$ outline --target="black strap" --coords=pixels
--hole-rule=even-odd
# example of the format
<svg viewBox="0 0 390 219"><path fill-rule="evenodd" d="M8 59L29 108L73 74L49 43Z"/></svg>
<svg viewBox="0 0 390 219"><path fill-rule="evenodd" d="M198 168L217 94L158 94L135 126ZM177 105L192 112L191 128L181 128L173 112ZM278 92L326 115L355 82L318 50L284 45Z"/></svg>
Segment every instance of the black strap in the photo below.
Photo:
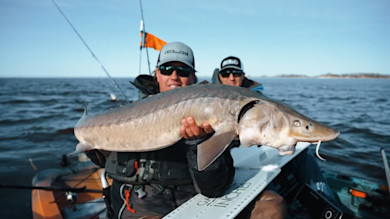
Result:
<svg viewBox="0 0 390 219"><path fill-rule="evenodd" d="M110 195L111 186L110 186L106 188L103 188L103 196L106 206L106 214L107 218L111 219L114 218L114 213L112 208L111 207L111 193Z"/></svg>
<svg viewBox="0 0 390 219"><path fill-rule="evenodd" d="M241 110L238 116L238 123L239 123L244 114L250 109L254 107L255 104L259 103L259 100L254 100L256 101L252 101L246 104Z"/></svg>

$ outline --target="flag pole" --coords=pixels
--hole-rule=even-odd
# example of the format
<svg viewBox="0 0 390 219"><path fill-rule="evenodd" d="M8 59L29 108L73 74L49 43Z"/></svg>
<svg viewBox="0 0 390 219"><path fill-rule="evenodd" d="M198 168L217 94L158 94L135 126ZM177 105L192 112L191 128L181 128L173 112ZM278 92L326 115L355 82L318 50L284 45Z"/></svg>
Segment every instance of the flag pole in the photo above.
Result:
<svg viewBox="0 0 390 219"><path fill-rule="evenodd" d="M141 60L142 48L143 46L146 50L147 58L148 65L149 75L152 75L150 65L150 61L149 57L148 50L145 44L146 40L145 41L146 36L146 32L144 22L143 10L142 5L142 0L139 0L140 5L141 19L141 25L140 27L142 35L142 43L140 53L140 67L141 65ZM141 66L140 68L140 75L141 73Z"/></svg>
<svg viewBox="0 0 390 219"><path fill-rule="evenodd" d="M144 47L145 41L145 35L143 31L143 20L141 20L140 24L141 40L140 50L139 63L139 75L142 74L142 48Z"/></svg>

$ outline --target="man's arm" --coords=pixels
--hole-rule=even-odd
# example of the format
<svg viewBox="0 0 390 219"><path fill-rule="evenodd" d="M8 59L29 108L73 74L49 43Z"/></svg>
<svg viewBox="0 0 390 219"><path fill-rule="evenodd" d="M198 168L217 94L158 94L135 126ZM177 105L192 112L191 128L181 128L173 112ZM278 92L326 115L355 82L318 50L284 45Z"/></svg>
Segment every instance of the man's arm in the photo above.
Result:
<svg viewBox="0 0 390 219"><path fill-rule="evenodd" d="M222 195L230 186L233 180L235 171L233 164L233 160L229 150L227 150L222 154L208 167L202 171L198 171L197 166L197 144L206 139L208 135L212 134L214 131L211 126L207 123L202 124L202 128L198 126L195 121L191 116L187 118L182 120L181 134L184 138L193 141L187 141L190 146L187 154L187 158L191 173L200 193L209 197L217 197Z"/></svg>

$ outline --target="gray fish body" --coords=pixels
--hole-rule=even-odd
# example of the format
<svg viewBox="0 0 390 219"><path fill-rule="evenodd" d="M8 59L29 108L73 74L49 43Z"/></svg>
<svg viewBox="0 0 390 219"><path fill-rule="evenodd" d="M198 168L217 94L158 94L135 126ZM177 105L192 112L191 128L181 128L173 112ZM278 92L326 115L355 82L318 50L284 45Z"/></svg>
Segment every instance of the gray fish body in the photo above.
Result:
<svg viewBox="0 0 390 219"><path fill-rule="evenodd" d="M331 140L337 137L338 132L324 125L314 121L298 113L285 105L267 98L259 93L253 92L246 88L242 88L222 85L213 85L209 84L190 86L162 93L139 101L132 104L103 114L91 116L83 116L75 126L75 135L79 142L77 150L97 149L110 151L137 152L157 150L172 145L181 139L180 130L182 119L192 116L199 125L207 121L213 128L215 132L211 137L198 146L198 169L203 170L222 153L234 138L239 136L241 142L244 146L257 145L265 145L289 151L293 150L297 141L309 141L314 142ZM303 130L296 125L305 126Z"/></svg>

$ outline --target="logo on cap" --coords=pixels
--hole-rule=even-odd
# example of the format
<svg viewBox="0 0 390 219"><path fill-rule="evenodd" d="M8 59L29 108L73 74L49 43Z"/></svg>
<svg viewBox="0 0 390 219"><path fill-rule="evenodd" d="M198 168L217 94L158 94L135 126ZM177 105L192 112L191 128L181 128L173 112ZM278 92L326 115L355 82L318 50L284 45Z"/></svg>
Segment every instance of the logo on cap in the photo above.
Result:
<svg viewBox="0 0 390 219"><path fill-rule="evenodd" d="M167 50L166 52L165 50L165 54L170 54L174 53L182 55L184 55L188 56L189 55L188 52L182 51L171 50Z"/></svg>
<svg viewBox="0 0 390 219"><path fill-rule="evenodd" d="M239 66L239 61L234 59L226 59L228 60L224 60L222 64L222 67L224 67L228 65L232 65Z"/></svg>
<svg viewBox="0 0 390 219"><path fill-rule="evenodd" d="M222 60L221 65L221 70L227 69L231 68L239 70L243 70L242 68L242 64L239 58L232 56L230 56Z"/></svg>

